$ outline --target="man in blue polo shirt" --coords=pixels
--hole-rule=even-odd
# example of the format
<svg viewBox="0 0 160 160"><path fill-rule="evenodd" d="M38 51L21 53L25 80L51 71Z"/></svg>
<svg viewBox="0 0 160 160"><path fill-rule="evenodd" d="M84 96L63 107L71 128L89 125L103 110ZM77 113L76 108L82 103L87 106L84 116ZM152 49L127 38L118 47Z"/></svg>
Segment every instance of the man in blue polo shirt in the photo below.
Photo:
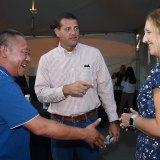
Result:
<svg viewBox="0 0 160 160"><path fill-rule="evenodd" d="M63 125L54 121L51 121L40 116L36 109L26 100L20 88L16 82L14 77L16 77L24 75L26 67L30 61L29 48L23 34L14 30L7 30L0 33L0 137L0 160L30 160L29 145L29 130L37 135L45 136L50 138L67 139L81 139L91 144L94 143L100 147L104 147L104 142L105 138L94 128L99 124L99 120L83 129L79 128L74 128Z"/></svg>
<svg viewBox="0 0 160 160"><path fill-rule="evenodd" d="M28 154L29 152L29 133L27 129L28 128L22 127L23 124L39 115L38 113L25 98L18 85L14 82L15 80L10 74L7 70L0 66L0 119L0 133L1 137L0 144L0 159L6 160L10 159L21 160L29 160L30 155ZM15 151L15 145L17 149Z"/></svg>

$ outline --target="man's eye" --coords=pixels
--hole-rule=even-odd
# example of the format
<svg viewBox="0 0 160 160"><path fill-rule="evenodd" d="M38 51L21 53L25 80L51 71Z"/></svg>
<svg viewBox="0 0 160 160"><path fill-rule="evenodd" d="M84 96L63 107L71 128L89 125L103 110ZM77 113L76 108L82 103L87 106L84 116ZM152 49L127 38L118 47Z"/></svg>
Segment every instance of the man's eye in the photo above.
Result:
<svg viewBox="0 0 160 160"><path fill-rule="evenodd" d="M22 53L26 56L28 56L29 55L30 57L30 51L22 51Z"/></svg>
<svg viewBox="0 0 160 160"><path fill-rule="evenodd" d="M79 27L74 28L77 30L79 30Z"/></svg>
<svg viewBox="0 0 160 160"><path fill-rule="evenodd" d="M25 55L29 55L30 57L30 52L27 51L26 53L25 51Z"/></svg>
<svg viewBox="0 0 160 160"><path fill-rule="evenodd" d="M64 29L67 31L68 31L71 29L69 28Z"/></svg>

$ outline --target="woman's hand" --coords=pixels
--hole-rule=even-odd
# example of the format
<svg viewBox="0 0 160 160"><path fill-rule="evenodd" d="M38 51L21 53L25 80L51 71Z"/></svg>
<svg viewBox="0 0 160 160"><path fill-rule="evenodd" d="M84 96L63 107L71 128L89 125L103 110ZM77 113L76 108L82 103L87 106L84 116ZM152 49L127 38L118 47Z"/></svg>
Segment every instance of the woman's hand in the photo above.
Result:
<svg viewBox="0 0 160 160"><path fill-rule="evenodd" d="M130 119L133 114L137 114L138 116L138 112L136 111L132 108L130 108L130 111L132 112L128 113L123 113L120 118L121 123L120 124L121 129L122 128L126 128L126 131L129 130L127 128L130 127L130 122L129 124L130 120Z"/></svg>

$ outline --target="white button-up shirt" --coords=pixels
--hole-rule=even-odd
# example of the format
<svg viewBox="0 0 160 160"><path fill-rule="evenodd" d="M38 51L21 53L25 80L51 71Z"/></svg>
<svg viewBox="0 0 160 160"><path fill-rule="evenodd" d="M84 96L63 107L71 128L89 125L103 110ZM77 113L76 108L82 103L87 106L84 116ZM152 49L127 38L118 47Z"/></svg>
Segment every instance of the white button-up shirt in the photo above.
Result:
<svg viewBox="0 0 160 160"><path fill-rule="evenodd" d="M108 116L110 122L118 119L116 111L116 106L114 98L113 91L112 81L109 72L102 56L99 50L93 47L88 46L80 43L79 42L72 52L68 52L63 48L60 45L56 48L43 55L40 59L37 71L36 79L35 84L35 91L38 98L40 102L45 102L50 103L48 110L49 112L65 116L74 116L83 114L100 106L101 102ZM63 93L63 85L70 84L78 80L87 81L93 84L93 88L90 88L83 97L73 97L71 96L65 97ZM100 103L99 96L101 100Z"/></svg>

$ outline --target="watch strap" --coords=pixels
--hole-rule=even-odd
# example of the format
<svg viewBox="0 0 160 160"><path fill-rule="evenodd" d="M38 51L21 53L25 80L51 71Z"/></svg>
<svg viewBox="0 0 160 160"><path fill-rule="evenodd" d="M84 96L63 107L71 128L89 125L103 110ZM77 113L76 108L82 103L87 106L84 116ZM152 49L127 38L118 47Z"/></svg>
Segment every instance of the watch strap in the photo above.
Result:
<svg viewBox="0 0 160 160"><path fill-rule="evenodd" d="M130 126L134 128L135 128L135 123L134 125L135 118L139 115L137 114L133 114L132 116L131 114L130 121Z"/></svg>

